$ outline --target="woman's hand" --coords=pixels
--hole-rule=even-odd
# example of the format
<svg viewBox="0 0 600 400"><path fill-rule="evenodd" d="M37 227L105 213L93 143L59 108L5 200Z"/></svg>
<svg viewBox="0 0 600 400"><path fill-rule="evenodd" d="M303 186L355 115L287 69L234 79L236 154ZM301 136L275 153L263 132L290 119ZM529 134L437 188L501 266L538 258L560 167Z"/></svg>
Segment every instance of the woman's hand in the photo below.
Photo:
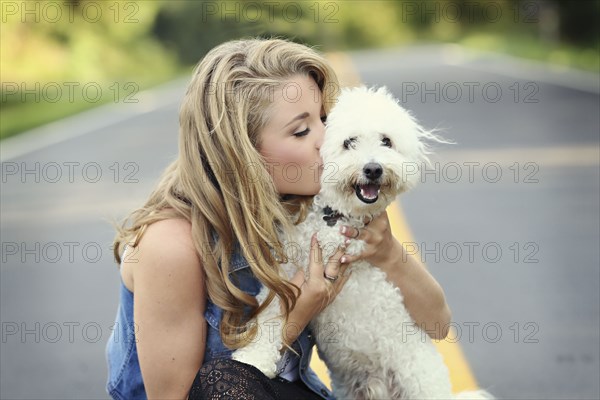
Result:
<svg viewBox="0 0 600 400"><path fill-rule="evenodd" d="M346 247L340 246L325 264L323 260L322 251L315 234L311 241L308 271L306 274L301 270L289 281L301 288L301 293L297 300L296 305L288 317L288 323L284 330L284 340L289 344L293 342L308 323L332 302L350 276L344 273L350 264L343 264L340 260L344 253Z"/></svg>
<svg viewBox="0 0 600 400"><path fill-rule="evenodd" d="M397 251L399 243L392 234L391 228L387 212L385 211L368 223L363 228L359 229L347 226L341 226L340 232L349 239L363 240L367 245L361 254L352 256L350 255L344 255L342 261L346 264L362 259L377 267L384 269L398 258Z"/></svg>

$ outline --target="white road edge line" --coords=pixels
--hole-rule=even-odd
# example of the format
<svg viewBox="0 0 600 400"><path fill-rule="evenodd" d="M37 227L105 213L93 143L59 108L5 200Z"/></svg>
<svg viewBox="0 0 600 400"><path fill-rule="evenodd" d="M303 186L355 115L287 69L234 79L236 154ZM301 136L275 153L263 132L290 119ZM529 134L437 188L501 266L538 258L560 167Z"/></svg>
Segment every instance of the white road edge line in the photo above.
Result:
<svg viewBox="0 0 600 400"><path fill-rule="evenodd" d="M591 144L587 145L566 145L560 146L538 147L500 148L485 148L446 150L440 150L432 159L433 162L439 162L447 164L452 163L476 162L481 163L496 163L502 165L514 165L514 163L519 163L523 164L534 163L539 166L550 167L587 167L600 165L600 147L596 144Z"/></svg>
<svg viewBox="0 0 600 400"><path fill-rule="evenodd" d="M446 65L451 65L482 72L486 72L521 80L527 80L545 83L594 94L600 94L600 75L590 72L574 69L566 66L554 65L533 60L529 60L499 53L471 49L457 44L442 45ZM492 64L480 65L469 63L471 61L484 58L492 58L498 61Z"/></svg>
<svg viewBox="0 0 600 400"><path fill-rule="evenodd" d="M113 103L105 104L63 119L55 121L5 139L0 142L0 158L2 162L11 160L55 144L74 138L88 134L98 130L180 102L183 96L189 77L177 79L151 89L140 92L136 97L139 101L135 103Z"/></svg>

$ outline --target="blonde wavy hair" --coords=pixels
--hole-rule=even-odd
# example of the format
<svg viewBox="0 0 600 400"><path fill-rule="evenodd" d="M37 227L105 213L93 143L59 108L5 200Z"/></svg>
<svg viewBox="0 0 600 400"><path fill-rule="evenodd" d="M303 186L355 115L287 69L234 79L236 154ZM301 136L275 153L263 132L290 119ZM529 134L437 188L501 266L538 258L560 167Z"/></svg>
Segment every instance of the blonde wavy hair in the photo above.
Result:
<svg viewBox="0 0 600 400"><path fill-rule="evenodd" d="M280 39L263 39L253 38L226 42L209 51L196 67L181 106L179 116L179 156L167 168L146 203L118 224L114 245L114 258L119 265L124 245L136 247L146 227L154 222L169 218L184 218L191 223L192 237L206 275L206 287L209 298L224 311L220 332L223 341L230 348L241 348L256 336L256 327L247 322L259 313L277 296L283 305L286 321L300 291L298 287L281 278L278 272L280 262L288 260L276 232L302 220L312 197L294 196L290 198L279 196L260 152L259 132L267 123L275 89L296 74L311 76L321 90L324 110L328 113L335 100L339 86L335 74L325 59L310 47ZM271 291L267 300L259 306L256 299L236 287L228 275L231 257L236 248L236 241L256 278ZM251 308L250 316L244 313L245 306ZM213 241L213 232L219 236Z"/></svg>

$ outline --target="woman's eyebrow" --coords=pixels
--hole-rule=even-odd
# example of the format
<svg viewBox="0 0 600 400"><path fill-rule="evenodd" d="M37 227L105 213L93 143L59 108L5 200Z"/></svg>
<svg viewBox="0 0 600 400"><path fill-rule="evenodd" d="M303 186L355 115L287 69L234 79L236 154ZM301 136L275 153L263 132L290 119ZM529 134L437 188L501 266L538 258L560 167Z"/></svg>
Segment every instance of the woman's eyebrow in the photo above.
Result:
<svg viewBox="0 0 600 400"><path fill-rule="evenodd" d="M294 121L303 119L308 117L309 115L309 113L307 112L303 112L305 113L300 114L292 119L292 120L285 125L284 128L293 123Z"/></svg>

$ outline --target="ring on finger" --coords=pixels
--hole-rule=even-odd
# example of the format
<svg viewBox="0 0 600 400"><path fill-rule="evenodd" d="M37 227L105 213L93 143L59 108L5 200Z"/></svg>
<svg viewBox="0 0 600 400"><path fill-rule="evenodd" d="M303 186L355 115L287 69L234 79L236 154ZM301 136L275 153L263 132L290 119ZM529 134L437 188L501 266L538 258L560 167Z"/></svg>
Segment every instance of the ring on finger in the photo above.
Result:
<svg viewBox="0 0 600 400"><path fill-rule="evenodd" d="M328 274L324 272L324 275L325 279L326 279L333 283L334 282L340 277L338 276L333 277L328 275L326 275Z"/></svg>

